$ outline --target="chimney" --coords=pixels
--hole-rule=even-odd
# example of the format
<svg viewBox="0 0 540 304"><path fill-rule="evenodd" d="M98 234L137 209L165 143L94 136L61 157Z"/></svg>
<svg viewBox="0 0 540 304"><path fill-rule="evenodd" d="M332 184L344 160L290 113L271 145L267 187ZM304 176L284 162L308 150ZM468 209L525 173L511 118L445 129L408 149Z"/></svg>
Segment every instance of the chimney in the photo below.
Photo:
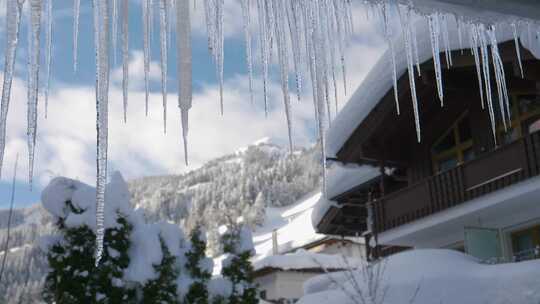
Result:
<svg viewBox="0 0 540 304"><path fill-rule="evenodd" d="M272 254L275 255L279 254L278 246L277 235L277 229L274 229L272 232Z"/></svg>

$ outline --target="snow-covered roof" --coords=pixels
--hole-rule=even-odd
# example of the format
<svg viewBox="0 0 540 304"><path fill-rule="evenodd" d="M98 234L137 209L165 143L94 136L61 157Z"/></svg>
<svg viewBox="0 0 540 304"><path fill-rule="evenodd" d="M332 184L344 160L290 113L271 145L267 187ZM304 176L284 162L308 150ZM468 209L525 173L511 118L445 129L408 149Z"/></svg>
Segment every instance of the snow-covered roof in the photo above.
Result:
<svg viewBox="0 0 540 304"><path fill-rule="evenodd" d="M328 157L336 157L337 154L354 131L393 86L392 72L393 74L391 51L387 50L373 67L366 77L334 120L326 135L326 152ZM415 24L416 28L418 44L418 55L420 62L426 62L432 58L430 35L429 29L426 22L423 18ZM447 18L448 22L449 42L449 50L459 50L461 45L465 48L471 48L470 41L465 34L462 45L459 44L457 26L454 18ZM510 24L499 24L497 31L497 37L499 43L513 39L512 28ZM521 40L522 45L530 51L536 58L540 58L540 46L534 40L530 44L527 38ZM396 70L399 78L407 71L407 57L398 55L396 58ZM402 36L397 36L393 42L396 54L404 54L404 40ZM520 37L528 37L527 33L521 33Z"/></svg>
<svg viewBox="0 0 540 304"><path fill-rule="evenodd" d="M253 260L257 261L271 255L273 251L273 246L272 235L274 230L277 235L278 251L281 253L296 249L321 240L328 236L316 233L311 223L311 215L315 204L321 196L320 192L306 196L296 204L286 208L267 208L267 216L263 225L254 231L253 235L253 239L255 246L256 255Z"/></svg>
<svg viewBox="0 0 540 304"><path fill-rule="evenodd" d="M328 271L343 270L352 267L358 267L362 261L358 259L348 258L341 255L323 254L313 253L302 250L293 253L282 255L269 256L254 263L254 270L259 271L265 269L275 269L288 271L289 270L295 271L308 270Z"/></svg>
<svg viewBox="0 0 540 304"><path fill-rule="evenodd" d="M538 273L540 266L540 259L526 262L492 265L481 264L475 258L456 251L448 250L411 250L389 257L382 265L383 272L381 280L377 280L381 292L385 291L385 299L379 303L392 304L413 303L418 304L451 303L470 304L487 303L493 304L520 303L525 304L540 303L540 277ZM305 296L297 303L302 304L324 304L328 303L351 304L356 303L342 290L352 291L352 295L358 295L357 289L366 290L367 281L366 276L360 269L351 273L332 273L330 278L326 274L315 277L304 284ZM409 300L417 293L413 302ZM359 284L352 287L354 281ZM355 279L351 280L352 274ZM340 286L336 286L337 281Z"/></svg>
<svg viewBox="0 0 540 304"><path fill-rule="evenodd" d="M312 225L316 227L320 222L331 206L339 208L339 205L331 199L357 186L367 182L375 178L380 175L379 168L367 165L362 165L362 166L351 164L344 165L339 163L332 163L327 170L327 192L325 196L320 196L313 209L311 216Z"/></svg>
<svg viewBox="0 0 540 304"><path fill-rule="evenodd" d="M439 11L468 17L477 21L492 22L492 17L496 16L500 19L501 17L510 18L527 18L536 19L540 18L540 8L536 0L500 0L494 1L448 0L400 0L403 4L408 4L412 2L413 6L420 12L426 12Z"/></svg>

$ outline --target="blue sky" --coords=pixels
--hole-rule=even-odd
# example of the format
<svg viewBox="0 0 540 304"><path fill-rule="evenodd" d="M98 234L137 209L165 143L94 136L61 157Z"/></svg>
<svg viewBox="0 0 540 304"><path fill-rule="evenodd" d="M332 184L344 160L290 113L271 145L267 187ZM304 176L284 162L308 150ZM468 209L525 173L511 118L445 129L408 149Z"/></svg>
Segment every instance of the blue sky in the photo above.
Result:
<svg viewBox="0 0 540 304"><path fill-rule="evenodd" d="M141 11L139 5L130 5L130 92L128 124L121 122L121 60L119 51L116 64L111 69L109 167L113 170L120 170L128 179L157 174L177 174L197 167L210 159L231 152L260 138L269 136L284 143L287 135L280 90L275 73L269 86L271 108L267 119L263 115L262 88L258 64L255 68L255 105L249 104L244 45L240 9L237 1L226 1L225 18L225 116L219 115L219 102L215 68L208 53L202 6L193 11L193 63L194 99L190 122L190 168L183 164L179 116L176 104L176 74L175 47L169 48L168 76L168 133L163 135L159 69L158 22L154 26L152 48L150 116L144 117L144 102ZM0 182L0 209L8 206L15 154L20 154L15 206L22 207L39 201L39 193L53 176L66 176L80 179L92 185L95 178L95 118L94 87L95 75L91 10L90 1L81 1L79 52L79 70L74 74L72 67L72 5L70 1L55 1L53 67L48 120L44 119L43 99L40 99L34 190L30 192L27 182L26 117L26 95L25 90L26 66L27 19L20 36L21 46L17 55L16 77L14 81L8 127L6 154ZM347 51L349 91L356 87L385 47L375 23L366 19L362 6L354 8L356 34ZM313 113L307 87L302 102L293 104L294 142L300 146L314 143ZM4 47L4 32L0 37L0 45ZM347 99L340 92L340 100Z"/></svg>

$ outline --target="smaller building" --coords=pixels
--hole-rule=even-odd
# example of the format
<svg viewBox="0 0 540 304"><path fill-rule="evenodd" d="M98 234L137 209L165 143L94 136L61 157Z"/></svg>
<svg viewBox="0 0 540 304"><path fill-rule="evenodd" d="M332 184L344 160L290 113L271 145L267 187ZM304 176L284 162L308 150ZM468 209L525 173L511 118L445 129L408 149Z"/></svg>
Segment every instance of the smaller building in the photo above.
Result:
<svg viewBox="0 0 540 304"><path fill-rule="evenodd" d="M304 293L303 284L309 279L322 273L343 270L351 266L357 266L365 256L365 247L360 238L350 237L346 238L316 233L311 222L313 208L321 196L319 192L308 196L293 206L286 208L269 208L265 224L254 232L254 239L256 254L252 260L255 270L255 282L259 284L262 299L271 303L295 303Z"/></svg>
<svg viewBox="0 0 540 304"><path fill-rule="evenodd" d="M301 250L294 253L266 257L254 264L256 281L262 291L261 298L271 303L278 303L283 304L294 303L304 295L304 283L308 280L322 273L340 271L358 267L361 260L357 258L350 258L344 255L338 254L320 254Z"/></svg>

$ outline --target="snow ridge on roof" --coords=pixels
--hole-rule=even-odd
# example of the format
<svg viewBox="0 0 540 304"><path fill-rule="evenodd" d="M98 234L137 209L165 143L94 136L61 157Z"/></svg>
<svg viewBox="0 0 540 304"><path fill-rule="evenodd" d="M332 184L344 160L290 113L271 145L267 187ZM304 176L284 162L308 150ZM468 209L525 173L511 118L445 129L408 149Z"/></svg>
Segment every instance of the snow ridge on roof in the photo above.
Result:
<svg viewBox="0 0 540 304"><path fill-rule="evenodd" d="M283 270L311 270L316 269L322 271L343 270L351 267L356 268L362 263L360 259L346 258L340 255L321 254L308 252L303 250L296 251L298 252L282 255L269 256L254 263L254 270L257 271L268 268Z"/></svg>

